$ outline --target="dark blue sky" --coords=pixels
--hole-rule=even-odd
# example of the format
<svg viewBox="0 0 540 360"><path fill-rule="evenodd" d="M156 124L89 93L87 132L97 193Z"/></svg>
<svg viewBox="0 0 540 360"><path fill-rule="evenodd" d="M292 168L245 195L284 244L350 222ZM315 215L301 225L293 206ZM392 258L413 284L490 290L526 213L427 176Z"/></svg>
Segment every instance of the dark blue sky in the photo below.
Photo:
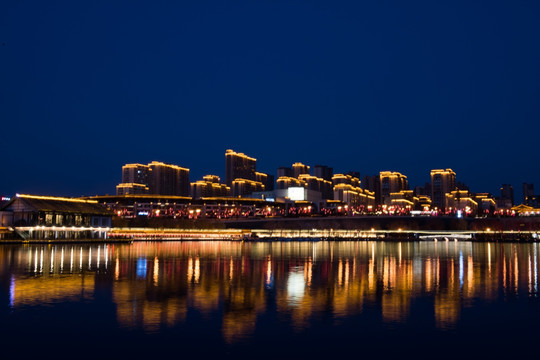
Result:
<svg viewBox="0 0 540 360"><path fill-rule="evenodd" d="M431 168L452 168L473 191L498 193L501 183L511 183L521 198L521 182L533 182L540 188L538 137L540 126L540 1L291 1L87 1L4 1L0 3L0 108L2 156L0 194L29 193L73 196L114 193L124 163L158 160L191 168L191 181L211 172L224 177L224 151L230 148L258 158L258 170L275 174L277 167L299 162L332 166L336 172L358 171L363 175L391 169L406 174L412 186L426 183Z"/></svg>

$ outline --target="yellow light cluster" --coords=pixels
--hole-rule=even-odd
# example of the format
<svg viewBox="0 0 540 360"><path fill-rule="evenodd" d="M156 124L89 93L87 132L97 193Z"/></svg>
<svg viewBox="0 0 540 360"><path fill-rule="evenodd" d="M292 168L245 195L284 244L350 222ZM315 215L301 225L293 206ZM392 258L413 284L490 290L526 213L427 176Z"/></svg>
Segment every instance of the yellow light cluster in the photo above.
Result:
<svg viewBox="0 0 540 360"><path fill-rule="evenodd" d="M262 182L266 182L268 178L268 175L265 173L259 172L255 172L255 176L257 180L258 181Z"/></svg>
<svg viewBox="0 0 540 360"><path fill-rule="evenodd" d="M60 197L46 196L42 196L23 194L16 194L16 197L21 198L34 199L45 200L66 201L84 203L99 203L95 200L87 200L72 198Z"/></svg>
<svg viewBox="0 0 540 360"><path fill-rule="evenodd" d="M242 153L238 153L234 151L231 149L227 149L225 155L228 156L235 156L242 157L249 160L254 161L256 161L256 158L251 157L246 155L247 154Z"/></svg>
<svg viewBox="0 0 540 360"><path fill-rule="evenodd" d="M263 186L264 188L264 184L262 182L246 179L240 178L236 178L238 179L233 180L233 184L236 183L245 183L256 186L259 185Z"/></svg>
<svg viewBox="0 0 540 360"><path fill-rule="evenodd" d="M356 187L350 184L346 184L342 183L340 184L336 184L333 188L334 191L341 191L353 194L362 197L366 197L370 199L374 199L374 197L375 193L361 188L360 187Z"/></svg>
<svg viewBox="0 0 540 360"><path fill-rule="evenodd" d="M146 185L137 183L121 183L117 185L117 189L119 187L143 187L148 189Z"/></svg>
<svg viewBox="0 0 540 360"><path fill-rule="evenodd" d="M469 196L469 192L466 190L456 190L446 194L446 198L452 201L466 202L470 202L472 204L476 206L478 206L478 204L473 198Z"/></svg>
<svg viewBox="0 0 540 360"><path fill-rule="evenodd" d="M351 184L355 183L358 183L358 186L361 182L360 179L356 177L350 175L340 174L336 174L332 176L332 181L343 180L348 181L346 182Z"/></svg>
<svg viewBox="0 0 540 360"><path fill-rule="evenodd" d="M292 177L282 176L284 177L279 177L277 181L279 183L285 182L291 184L291 183L295 185L302 186L306 185L305 184L305 181Z"/></svg>
<svg viewBox="0 0 540 360"><path fill-rule="evenodd" d="M380 177L383 178L383 177L396 178L406 178L408 177L398 172L386 171L381 171L380 173Z"/></svg>
<svg viewBox="0 0 540 360"><path fill-rule="evenodd" d="M326 183L331 184L331 181L326 180L322 178L317 177L309 174L300 174L298 178L300 180L306 181L310 180L314 180L322 183Z"/></svg>
<svg viewBox="0 0 540 360"><path fill-rule="evenodd" d="M153 161L148 165L149 167L154 166L158 166L171 168L177 170L189 171L189 169L188 168L184 168L179 166L170 164L166 164L162 162L154 161Z"/></svg>
<svg viewBox="0 0 540 360"><path fill-rule="evenodd" d="M228 197L202 197L201 199L205 201L220 201L241 202L248 203L257 202L267 202L263 199L253 198L248 198Z"/></svg>
<svg viewBox="0 0 540 360"><path fill-rule="evenodd" d="M392 199L391 202L394 205L407 204L405 205L413 206L414 204L414 202L406 199Z"/></svg>
<svg viewBox="0 0 540 360"><path fill-rule="evenodd" d="M134 164L126 164L122 167L125 168L133 168L144 167L148 168L148 165L140 164L136 163Z"/></svg>
<svg viewBox="0 0 540 360"><path fill-rule="evenodd" d="M310 167L300 162L297 162L292 165L294 169L295 166L296 167L300 167L309 169Z"/></svg>
<svg viewBox="0 0 540 360"><path fill-rule="evenodd" d="M219 176L215 175L204 175L203 178L204 181L219 183L221 179L220 178Z"/></svg>
<svg viewBox="0 0 540 360"><path fill-rule="evenodd" d="M390 193L390 196L413 196L413 190L402 190L398 192L394 192Z"/></svg>
<svg viewBox="0 0 540 360"><path fill-rule="evenodd" d="M359 193L363 193L363 189L359 187L356 187L350 184L340 183L341 184L336 184L334 187L334 191L339 190L344 190L353 191Z"/></svg>
<svg viewBox="0 0 540 360"><path fill-rule="evenodd" d="M431 170L431 172L432 177L435 174L452 175L456 175L454 171L451 169L435 169Z"/></svg>
<svg viewBox="0 0 540 360"><path fill-rule="evenodd" d="M205 186L210 186L217 189L225 189L230 190L230 187L224 184L217 183L203 180L199 180L190 184L192 186L202 186L207 187Z"/></svg>
<svg viewBox="0 0 540 360"><path fill-rule="evenodd" d="M102 200L122 198L130 198L137 199L135 198L148 199L154 199L158 200L159 199L182 200L190 200L193 198L191 197L171 195L144 194L143 194L130 194L126 195L103 195L88 197L92 199Z"/></svg>
<svg viewBox="0 0 540 360"><path fill-rule="evenodd" d="M418 201L422 204L431 204L431 198L428 196L418 196Z"/></svg>

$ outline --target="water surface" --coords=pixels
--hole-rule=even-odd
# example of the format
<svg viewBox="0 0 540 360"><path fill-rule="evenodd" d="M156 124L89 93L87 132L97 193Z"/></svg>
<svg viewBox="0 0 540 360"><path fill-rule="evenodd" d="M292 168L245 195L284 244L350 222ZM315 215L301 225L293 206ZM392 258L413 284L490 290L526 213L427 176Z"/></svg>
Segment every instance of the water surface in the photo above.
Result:
<svg viewBox="0 0 540 360"><path fill-rule="evenodd" d="M143 358L163 356L185 357L210 355L231 358L282 358L346 356L388 358L399 356L430 358L525 356L536 354L536 343L539 335L540 303L538 296L538 243L477 243L457 241L419 242L350 241L330 242L269 242L253 243L200 241L196 242L137 242L129 244L0 245L0 297L2 304L0 331L5 355L33 358L47 354L80 358Z"/></svg>

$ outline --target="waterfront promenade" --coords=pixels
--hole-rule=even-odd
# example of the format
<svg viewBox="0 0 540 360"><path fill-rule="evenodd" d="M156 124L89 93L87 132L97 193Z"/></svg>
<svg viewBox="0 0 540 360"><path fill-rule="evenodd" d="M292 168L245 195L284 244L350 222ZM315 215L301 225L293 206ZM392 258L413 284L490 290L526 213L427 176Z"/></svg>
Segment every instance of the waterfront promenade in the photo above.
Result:
<svg viewBox="0 0 540 360"><path fill-rule="evenodd" d="M214 228L174 228L159 226L137 227L113 227L100 230L104 235L90 239L80 238L71 238L58 228L49 232L53 236L42 238L21 237L24 232L17 228L4 228L2 242L100 242L161 241L165 240L186 241L199 240L254 241L299 240L315 241L322 240L383 240L412 241L437 240L504 241L518 241L527 242L539 240L540 228L540 217L475 218L391 216L375 216L371 217L321 217L242 219L213 221Z"/></svg>

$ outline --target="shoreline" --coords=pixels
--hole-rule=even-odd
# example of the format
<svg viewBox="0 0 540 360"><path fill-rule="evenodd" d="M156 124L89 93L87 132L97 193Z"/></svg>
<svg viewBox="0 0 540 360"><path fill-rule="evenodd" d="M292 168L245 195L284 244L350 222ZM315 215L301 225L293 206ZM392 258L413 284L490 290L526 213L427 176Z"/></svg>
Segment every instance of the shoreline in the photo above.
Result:
<svg viewBox="0 0 540 360"><path fill-rule="evenodd" d="M446 242L450 241L526 243L540 242L540 233L535 231L516 232L512 231L501 232L491 231L403 231L367 230L363 231L357 230L313 230L307 231L284 229L271 231L262 229L249 231L243 230L234 231L226 230L200 230L158 229L146 228L144 229L113 229L108 237L104 238L21 239L0 239L0 244L52 244L75 243L85 244L98 243L128 243L150 241L160 242L169 241L173 242L204 241L266 242L277 242L300 241L312 242L325 241L369 241L392 242Z"/></svg>
<svg viewBox="0 0 540 360"><path fill-rule="evenodd" d="M119 243L135 241L299 241L320 241L326 239L334 240L415 241L455 240L503 242L540 242L540 217L470 218L397 216L387 217L383 216L377 217L343 216L337 217L273 218L227 220L219 222L217 228L176 228L164 226L125 227L93 228L90 235L81 233L82 228L36 227L3 228L0 244L19 243Z"/></svg>

